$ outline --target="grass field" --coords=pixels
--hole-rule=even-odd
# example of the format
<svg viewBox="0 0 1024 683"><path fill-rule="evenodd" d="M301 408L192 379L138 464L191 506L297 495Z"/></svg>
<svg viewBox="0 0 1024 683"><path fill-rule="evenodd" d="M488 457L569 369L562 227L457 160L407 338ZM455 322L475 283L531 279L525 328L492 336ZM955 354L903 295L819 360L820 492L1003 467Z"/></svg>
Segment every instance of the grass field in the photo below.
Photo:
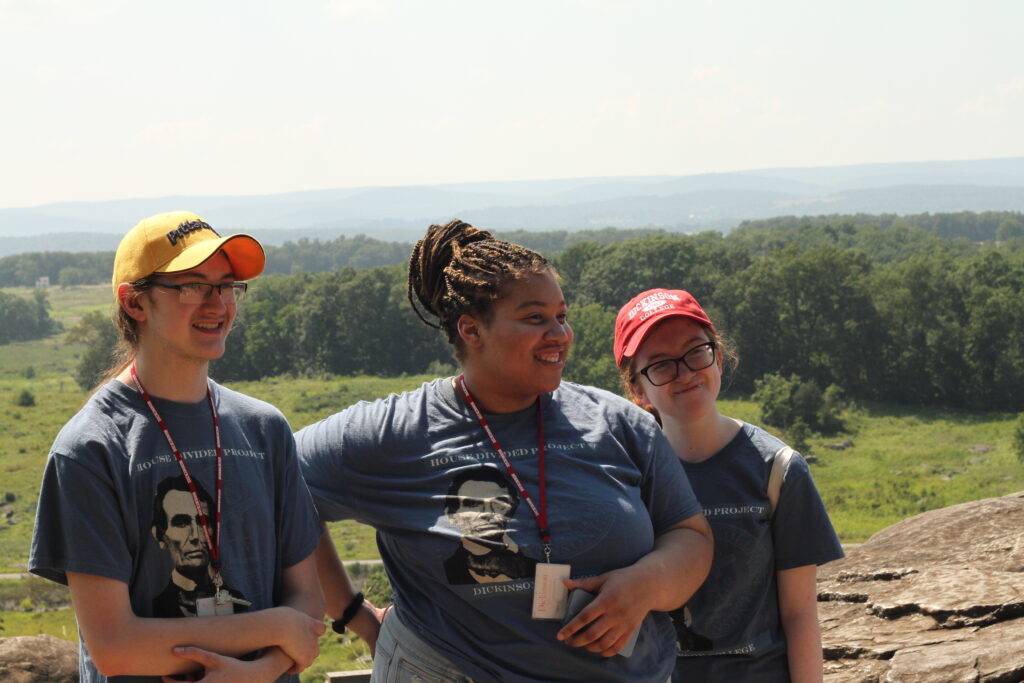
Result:
<svg viewBox="0 0 1024 683"><path fill-rule="evenodd" d="M843 542L864 541L873 533L908 516L947 505L1024 490L1024 468L1011 452L1013 414L973 413L866 404L846 414L847 432L810 439L811 452L818 460L810 467ZM50 444L60 427L84 403L86 396L71 377L82 347L63 344L63 334L51 339L0 346L0 474L0 573L25 571L40 476ZM356 377L272 378L257 382L233 383L230 387L278 405L296 430L361 399L370 399L417 386L425 376L394 378ZM56 607L64 603L63 592L48 593L38 581L0 582L0 635L47 633L75 640L74 615ZM54 315L68 329L87 311L109 306L110 290L106 285L49 290ZM368 654L363 646L329 632L322 641L322 658L302 678L321 681L324 671L368 666ZM378 556L371 529L355 523L332 524L331 532L344 559L370 559ZM721 401L724 414L759 423L758 407L748 400ZM16 406L17 398L25 388L33 393L35 406ZM826 447L844 441L853 443L840 451ZM26 294L29 290L7 290Z"/></svg>

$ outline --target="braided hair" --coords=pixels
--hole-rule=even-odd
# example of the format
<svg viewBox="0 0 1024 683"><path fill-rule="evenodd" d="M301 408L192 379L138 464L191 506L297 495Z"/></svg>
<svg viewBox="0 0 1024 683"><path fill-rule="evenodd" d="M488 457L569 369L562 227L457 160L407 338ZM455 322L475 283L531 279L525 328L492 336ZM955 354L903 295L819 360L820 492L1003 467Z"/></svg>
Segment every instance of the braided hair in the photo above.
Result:
<svg viewBox="0 0 1024 683"><path fill-rule="evenodd" d="M505 283L530 275L553 271L548 262L541 254L522 246L496 239L488 232L456 219L444 225L431 225L424 236L414 247L409 261L408 298L418 317L429 326L443 331L459 359L461 351L457 322L461 315L468 314L488 322L493 302L499 298ZM425 313L437 318L436 324L426 317Z"/></svg>

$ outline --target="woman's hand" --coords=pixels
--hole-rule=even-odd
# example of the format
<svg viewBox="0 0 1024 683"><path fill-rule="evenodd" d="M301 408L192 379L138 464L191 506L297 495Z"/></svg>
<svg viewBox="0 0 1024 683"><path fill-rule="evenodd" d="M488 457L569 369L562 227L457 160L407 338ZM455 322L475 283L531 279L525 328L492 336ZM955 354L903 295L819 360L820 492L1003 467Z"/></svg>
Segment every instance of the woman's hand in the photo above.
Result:
<svg viewBox="0 0 1024 683"><path fill-rule="evenodd" d="M574 647L582 647L606 657L611 657L620 651L640 626L650 609L643 581L630 566L596 576L582 579L565 579L564 584L570 589L580 588L597 594L596 598L585 607L556 634L559 639Z"/></svg>
<svg viewBox="0 0 1024 683"><path fill-rule="evenodd" d="M198 681L205 683L259 683L264 682L271 683L278 678L279 674L259 661L244 661L231 657L220 655L198 647L174 647L173 652L175 656L194 662L203 667L201 672L187 675L186 680L180 677L162 676L163 683L179 683L183 680Z"/></svg>
<svg viewBox="0 0 1024 683"><path fill-rule="evenodd" d="M557 638L574 647L583 647L607 657L616 654L633 634L649 611L668 611L679 607L688 600L704 580L710 568L713 546L710 528L702 514L697 514L656 535L653 550L632 565L589 578L563 581L568 588L582 588L597 593L597 597L559 631Z"/></svg>

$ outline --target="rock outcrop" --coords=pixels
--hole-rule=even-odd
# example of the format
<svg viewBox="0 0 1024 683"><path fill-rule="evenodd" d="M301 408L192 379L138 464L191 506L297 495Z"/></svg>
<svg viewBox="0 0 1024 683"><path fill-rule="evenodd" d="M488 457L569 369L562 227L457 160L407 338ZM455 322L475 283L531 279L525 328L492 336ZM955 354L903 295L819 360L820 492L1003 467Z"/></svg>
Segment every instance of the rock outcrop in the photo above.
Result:
<svg viewBox="0 0 1024 683"><path fill-rule="evenodd" d="M1014 683L1024 682L1024 492L978 501L927 512L902 521L878 533L846 557L819 569L818 596L825 660L825 678L828 683ZM77 682L77 645L46 635L0 639L0 681L6 683Z"/></svg>
<svg viewBox="0 0 1024 683"><path fill-rule="evenodd" d="M870 540L849 552L847 557L819 569L819 614L822 625L826 680L832 683L953 683L966 682L1007 683L1024 681L1024 492L930 511L902 521L872 536Z"/></svg>
<svg viewBox="0 0 1024 683"><path fill-rule="evenodd" d="M78 649L76 644L48 635L0 638L0 681L7 683L78 683Z"/></svg>

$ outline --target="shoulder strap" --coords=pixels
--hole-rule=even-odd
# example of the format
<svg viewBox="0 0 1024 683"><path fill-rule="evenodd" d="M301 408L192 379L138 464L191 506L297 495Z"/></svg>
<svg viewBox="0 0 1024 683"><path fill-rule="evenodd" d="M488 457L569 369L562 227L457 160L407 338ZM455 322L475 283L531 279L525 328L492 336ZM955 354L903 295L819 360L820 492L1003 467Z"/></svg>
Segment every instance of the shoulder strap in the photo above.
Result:
<svg viewBox="0 0 1024 683"><path fill-rule="evenodd" d="M783 446L774 454L768 482L767 492L770 503L770 508L769 519L773 516L778 504L782 485L785 473L795 451L788 446Z"/></svg>

